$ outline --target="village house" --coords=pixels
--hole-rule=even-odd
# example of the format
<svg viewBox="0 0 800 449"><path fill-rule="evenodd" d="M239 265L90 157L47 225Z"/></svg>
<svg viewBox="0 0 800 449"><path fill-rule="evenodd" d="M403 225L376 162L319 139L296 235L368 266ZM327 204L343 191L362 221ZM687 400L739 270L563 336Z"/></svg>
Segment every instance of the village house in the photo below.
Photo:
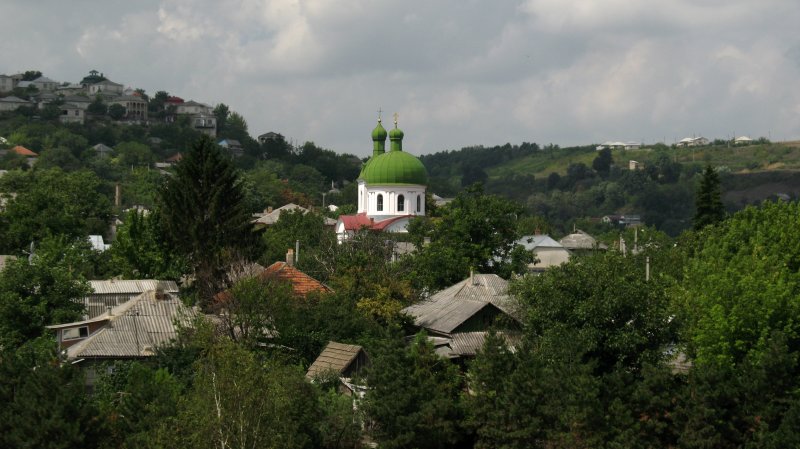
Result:
<svg viewBox="0 0 800 449"><path fill-rule="evenodd" d="M573 233L566 236L559 240L559 243L563 245L567 249L573 253L580 252L584 252L600 250L607 250L608 248L606 244L596 242L596 239L587 233L581 230L575 230Z"/></svg>
<svg viewBox="0 0 800 449"><path fill-rule="evenodd" d="M189 326L195 315L195 311L185 306L178 296L159 290L148 290L115 307L109 307L100 315L82 321L46 326L50 330L54 331L59 348L66 362L79 366L85 370L87 387L91 389L96 382L98 363L116 360L135 360L154 356L158 347L167 343L176 337L179 326Z"/></svg>
<svg viewBox="0 0 800 449"><path fill-rule="evenodd" d="M691 147L708 145L710 143L708 139L704 137L687 137L682 139L674 144L678 147Z"/></svg>
<svg viewBox="0 0 800 449"><path fill-rule="evenodd" d="M123 84L116 83L106 79L88 85L88 94L93 97L99 94L107 98L113 98L122 95L124 88Z"/></svg>
<svg viewBox="0 0 800 449"><path fill-rule="evenodd" d="M528 265L529 270L534 271L542 271L548 268L566 263L571 258L571 253L564 246L547 235L536 234L524 236L515 242L516 245L520 245L534 254L537 260L535 262Z"/></svg>
<svg viewBox="0 0 800 449"><path fill-rule="evenodd" d="M260 229L274 225L280 218L281 213L286 212L300 211L304 214L310 211L306 208L293 203L290 203L275 209L269 207L261 213L254 214L254 220L251 222L255 225L256 229ZM332 227L336 225L336 221L328 217L323 217L324 225Z"/></svg>
<svg viewBox="0 0 800 449"><path fill-rule="evenodd" d="M369 365L369 358L363 348L358 345L351 345L330 341L306 372L306 378L312 381L334 377L339 379L339 392L349 396L363 397L367 387L354 382L360 376L364 368Z"/></svg>
<svg viewBox="0 0 800 449"><path fill-rule="evenodd" d="M17 109L22 106L31 106L35 105L31 101L22 99L18 97L14 96L8 96L0 99L0 112L9 111L13 111Z"/></svg>
<svg viewBox="0 0 800 449"><path fill-rule="evenodd" d="M244 149L242 145L238 140L232 139L224 139L220 141L219 140L218 145L227 151L233 157L237 158L243 156L244 152Z"/></svg>
<svg viewBox="0 0 800 449"><path fill-rule="evenodd" d="M92 292L81 300L86 310L85 319L91 319L101 315L107 311L109 307L116 307L145 292L158 290L171 295L177 295L179 291L177 284L173 281L162 281L149 279L139 280L92 280L88 281Z"/></svg>
<svg viewBox="0 0 800 449"><path fill-rule="evenodd" d="M146 122L148 118L148 104L146 100L140 96L136 95L125 95L109 100L108 105L118 104L124 107L125 111L124 119L131 121Z"/></svg>

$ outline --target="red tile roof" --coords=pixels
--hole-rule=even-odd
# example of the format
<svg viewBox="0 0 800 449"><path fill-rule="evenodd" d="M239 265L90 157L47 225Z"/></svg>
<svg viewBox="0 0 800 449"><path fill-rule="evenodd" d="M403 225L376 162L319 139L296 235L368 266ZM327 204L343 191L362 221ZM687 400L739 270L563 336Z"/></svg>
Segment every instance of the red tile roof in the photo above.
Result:
<svg viewBox="0 0 800 449"><path fill-rule="evenodd" d="M166 162L178 162L182 160L182 155L180 152L173 155L166 159Z"/></svg>
<svg viewBox="0 0 800 449"><path fill-rule="evenodd" d="M294 293L300 296L305 296L310 293L315 292L327 293L332 291L329 287L304 273L293 266L288 265L286 262L275 262L264 270L259 276L262 279L273 279L291 283Z"/></svg>
<svg viewBox="0 0 800 449"><path fill-rule="evenodd" d="M366 213L360 213L355 215L341 215L339 218L344 225L345 230L350 231L356 231L365 228L380 231L384 229L393 223L401 219L411 217L411 215L406 215L393 217L379 221L367 217Z"/></svg>
<svg viewBox="0 0 800 449"><path fill-rule="evenodd" d="M17 145L10 150L15 153L23 156L32 157L38 157L38 154L22 146Z"/></svg>

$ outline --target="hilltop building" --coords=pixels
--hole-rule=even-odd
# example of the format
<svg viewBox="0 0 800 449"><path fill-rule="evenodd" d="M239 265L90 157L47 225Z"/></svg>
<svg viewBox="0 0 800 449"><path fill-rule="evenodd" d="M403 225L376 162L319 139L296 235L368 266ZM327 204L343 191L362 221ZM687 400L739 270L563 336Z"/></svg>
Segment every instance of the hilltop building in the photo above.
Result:
<svg viewBox="0 0 800 449"><path fill-rule="evenodd" d="M363 167L358 179L358 195L357 214L340 216L336 226L336 231L340 241L345 240L361 228L390 232L407 232L407 227L411 218L425 215L425 194L428 177L426 169L420 160L402 149L402 141L404 134L397 126L397 121L395 116L395 127L387 133L380 120L372 133L373 147L373 155ZM390 141L390 151L384 150L387 134Z"/></svg>

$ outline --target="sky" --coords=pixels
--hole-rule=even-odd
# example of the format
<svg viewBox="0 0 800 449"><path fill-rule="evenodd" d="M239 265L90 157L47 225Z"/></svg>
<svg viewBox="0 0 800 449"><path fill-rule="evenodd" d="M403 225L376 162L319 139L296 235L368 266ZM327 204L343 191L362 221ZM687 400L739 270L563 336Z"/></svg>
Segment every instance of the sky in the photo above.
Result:
<svg viewBox="0 0 800 449"><path fill-rule="evenodd" d="M800 0L415 0L393 1L359 0L102 0L3 0L0 4L0 74L37 69L56 81L76 82L94 68L113 81L154 94L159 90L212 105L223 103L246 118L251 136L275 130L298 144L309 140L324 148L365 156L371 152L370 134L381 109L387 129L395 112L405 135L403 149L417 155L471 146L529 142L566 146L599 143L610 140L671 143L685 137L729 138L735 134L789 141L800 137Z"/></svg>

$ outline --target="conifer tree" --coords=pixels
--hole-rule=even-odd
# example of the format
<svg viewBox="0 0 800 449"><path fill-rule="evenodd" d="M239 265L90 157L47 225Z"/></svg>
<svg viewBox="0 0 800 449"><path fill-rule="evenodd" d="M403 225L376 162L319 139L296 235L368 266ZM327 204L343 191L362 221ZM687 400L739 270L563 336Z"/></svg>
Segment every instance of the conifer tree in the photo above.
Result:
<svg viewBox="0 0 800 449"><path fill-rule="evenodd" d="M698 189L695 200L696 206L696 212L694 217L693 224L695 230L700 230L708 225L717 223L723 220L725 216L725 210L721 198L721 193L719 176L709 164L705 170Z"/></svg>
<svg viewBox="0 0 800 449"><path fill-rule="evenodd" d="M194 274L199 301L203 306L224 286L226 264L245 250L251 238L249 214L245 207L243 190L239 174L229 157L225 156L220 148L207 137L203 137L192 146L175 168L175 176L169 178L160 193L161 217L166 233L177 253L186 258Z"/></svg>

